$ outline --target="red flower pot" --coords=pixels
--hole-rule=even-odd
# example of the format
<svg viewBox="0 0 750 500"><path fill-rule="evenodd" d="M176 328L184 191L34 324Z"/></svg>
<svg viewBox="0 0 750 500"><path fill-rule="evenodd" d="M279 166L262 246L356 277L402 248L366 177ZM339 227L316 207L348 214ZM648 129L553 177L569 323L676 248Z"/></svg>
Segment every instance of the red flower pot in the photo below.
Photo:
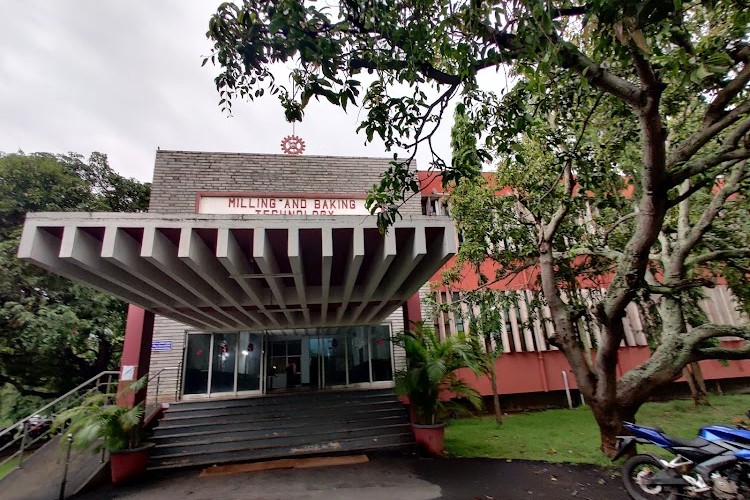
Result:
<svg viewBox="0 0 750 500"><path fill-rule="evenodd" d="M154 446L154 443L147 443L139 448L112 452L110 457L111 473L112 484L121 484L144 473L146 469L151 448Z"/></svg>
<svg viewBox="0 0 750 500"><path fill-rule="evenodd" d="M444 424L427 425L415 424L413 422L412 427L416 443L426 451L430 456L442 456L444 448Z"/></svg>

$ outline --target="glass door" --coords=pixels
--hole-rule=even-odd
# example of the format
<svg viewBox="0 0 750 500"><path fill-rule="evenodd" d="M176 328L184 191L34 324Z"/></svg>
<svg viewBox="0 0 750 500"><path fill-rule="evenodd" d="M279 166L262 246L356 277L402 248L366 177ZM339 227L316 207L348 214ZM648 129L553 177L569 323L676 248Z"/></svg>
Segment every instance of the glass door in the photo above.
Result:
<svg viewBox="0 0 750 500"><path fill-rule="evenodd" d="M370 334L371 372L372 378L372 382L393 380L392 349L389 326L379 325L370 328Z"/></svg>
<svg viewBox="0 0 750 500"><path fill-rule="evenodd" d="M235 392L235 378L237 358L237 349L238 333L217 333L213 334L212 367L210 377L210 394L217 393Z"/></svg>
<svg viewBox="0 0 750 500"><path fill-rule="evenodd" d="M358 384L370 382L370 370L368 336L367 327L355 327L350 329L347 339L348 363L348 384Z"/></svg>
<svg viewBox="0 0 750 500"><path fill-rule="evenodd" d="M302 386L305 381L309 382L309 375L303 371L302 340L300 339L285 339L281 340L269 340L268 345L267 375L266 392L284 389L294 389ZM308 346L305 345L306 351Z"/></svg>
<svg viewBox="0 0 750 500"><path fill-rule="evenodd" d="M246 332L231 332L229 333L205 333L188 335L184 364L185 368L183 394L188 395L218 395L252 391L260 391L260 379L262 367L263 338L261 334Z"/></svg>
<svg viewBox="0 0 750 500"><path fill-rule="evenodd" d="M186 354L184 365L184 378L183 393L187 395L194 394L208 394L208 388L209 372L211 356L211 334L188 334Z"/></svg>
<svg viewBox="0 0 750 500"><path fill-rule="evenodd" d="M347 350L347 342L346 336L335 336L331 337L322 337L322 355L324 356L323 365L324 371L323 376L324 386L346 385L348 377Z"/></svg>
<svg viewBox="0 0 750 500"><path fill-rule="evenodd" d="M323 343L321 338L317 337L310 337L308 340L308 359L307 370L309 382L312 386L321 389L324 387L323 374L322 368L325 357L323 351Z"/></svg>
<svg viewBox="0 0 750 500"><path fill-rule="evenodd" d="M237 371L237 392L250 391L256 391L260 390L260 379L263 347L262 342L262 335L248 332L241 332L239 335L239 353Z"/></svg>

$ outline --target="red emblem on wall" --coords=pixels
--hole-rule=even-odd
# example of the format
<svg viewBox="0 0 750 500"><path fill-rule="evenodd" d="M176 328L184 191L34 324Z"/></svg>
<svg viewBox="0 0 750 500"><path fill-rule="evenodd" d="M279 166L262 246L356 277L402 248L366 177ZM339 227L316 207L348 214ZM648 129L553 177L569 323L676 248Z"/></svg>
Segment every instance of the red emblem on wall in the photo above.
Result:
<svg viewBox="0 0 750 500"><path fill-rule="evenodd" d="M294 135L290 135L283 138L281 142L281 148L283 152L289 155L301 155L304 151L306 146L304 141L301 137Z"/></svg>
<svg viewBox="0 0 750 500"><path fill-rule="evenodd" d="M378 346L382 346L384 343L384 339L382 338L377 338L376 342Z"/></svg>

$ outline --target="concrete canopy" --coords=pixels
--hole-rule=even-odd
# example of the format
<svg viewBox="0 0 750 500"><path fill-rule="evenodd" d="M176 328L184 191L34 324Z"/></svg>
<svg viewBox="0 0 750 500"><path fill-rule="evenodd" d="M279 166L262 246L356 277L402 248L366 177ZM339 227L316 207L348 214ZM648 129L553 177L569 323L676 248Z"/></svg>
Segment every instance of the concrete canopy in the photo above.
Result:
<svg viewBox="0 0 750 500"><path fill-rule="evenodd" d="M36 213L27 215L18 254L21 259L167 317L207 331L258 330L364 324L381 322L425 283L457 250L453 222L447 217L410 216L400 221L385 235L379 234L374 217L351 216L319 217L134 214L122 213Z"/></svg>

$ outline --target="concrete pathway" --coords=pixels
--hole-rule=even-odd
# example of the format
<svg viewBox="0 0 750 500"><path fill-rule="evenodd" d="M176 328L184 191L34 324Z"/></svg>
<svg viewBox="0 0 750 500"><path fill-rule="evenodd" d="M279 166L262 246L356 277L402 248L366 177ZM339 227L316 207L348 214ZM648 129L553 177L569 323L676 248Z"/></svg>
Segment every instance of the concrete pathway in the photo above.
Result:
<svg viewBox="0 0 750 500"><path fill-rule="evenodd" d="M200 470L154 473L137 484L116 488L109 486L75 497L80 500L111 499L152 500L162 499L219 500L249 499L264 500L298 499L311 500L425 500L442 498L471 500L522 499L544 498L549 499L574 498L597 500L626 500L628 496L622 487L620 478L610 471L588 466L576 466L535 462L482 459L424 459L412 456L374 455L368 463L309 469L279 470L204 477L199 477Z"/></svg>
<svg viewBox="0 0 750 500"><path fill-rule="evenodd" d="M14 470L0 481L0 500L57 500L60 494L65 458L65 449L59 446L60 435L54 437L37 450L25 460L23 468ZM99 454L95 454L88 450L80 451L74 449L71 454L69 469L65 491L67 497L77 491L83 484L88 482L93 474L103 467Z"/></svg>

